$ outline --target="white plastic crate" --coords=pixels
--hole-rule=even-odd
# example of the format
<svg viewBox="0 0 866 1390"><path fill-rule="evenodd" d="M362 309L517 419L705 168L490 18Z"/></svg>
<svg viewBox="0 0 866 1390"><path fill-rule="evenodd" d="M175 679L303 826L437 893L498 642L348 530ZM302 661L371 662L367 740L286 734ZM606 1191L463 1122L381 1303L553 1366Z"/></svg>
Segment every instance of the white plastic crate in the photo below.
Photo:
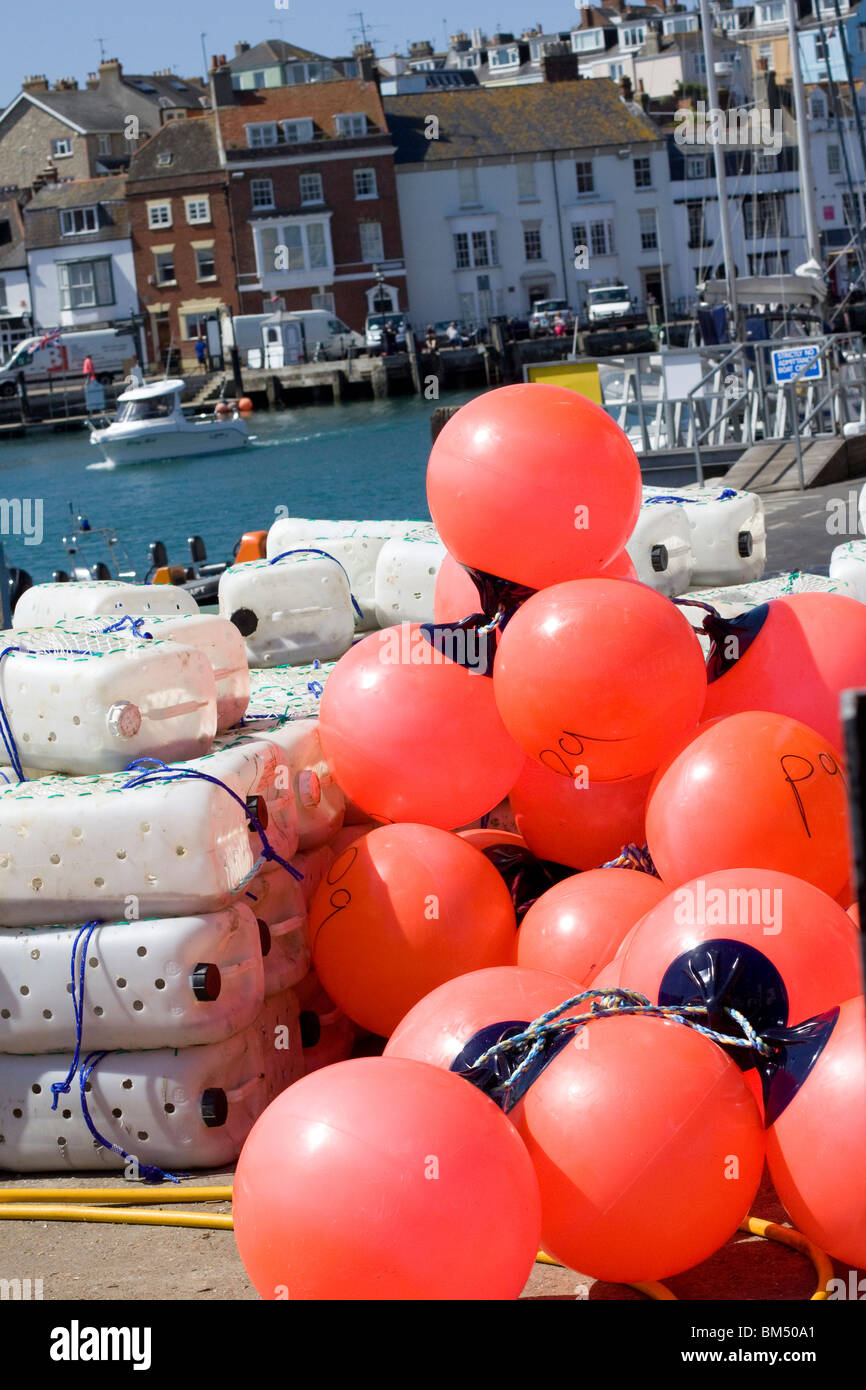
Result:
<svg viewBox="0 0 866 1390"><path fill-rule="evenodd" d="M685 591L689 587L694 563L689 522L684 509L676 504L643 504L626 548L642 582L669 596L674 596Z"/></svg>
<svg viewBox="0 0 866 1390"><path fill-rule="evenodd" d="M71 984L71 960L74 948L76 998L83 964L84 994L82 1041L87 1050L178 1048L220 1042L251 1025L261 1010L265 996L259 925L250 906L238 903L217 914L108 923L81 932L78 927L50 927L0 931L0 1051L10 1053L42 1053L75 1050L76 1028Z"/></svg>
<svg viewBox="0 0 866 1390"><path fill-rule="evenodd" d="M183 613L169 616L149 615L138 626L138 633L127 623L116 633L107 633L109 640L117 639L133 644L146 633L153 639L193 647L203 652L212 666L216 688L217 728L223 730L231 728L244 716L249 702L250 678L243 639L234 624L215 615ZM84 618L61 620L57 629L71 634L99 640L106 635L106 629L117 624L117 619Z"/></svg>
<svg viewBox="0 0 866 1390"><path fill-rule="evenodd" d="M440 567L447 552L441 541L409 537L389 539L382 547L377 561L375 577L375 609L376 625L382 628L407 622L433 622L435 586Z"/></svg>
<svg viewBox="0 0 866 1390"><path fill-rule="evenodd" d="M120 920L133 907L139 918L207 913L222 910L242 891L245 878L255 869L260 840L249 824L245 803L268 818L266 833L274 850L289 861L298 849L295 804L286 762L274 744L250 743L174 767L165 777L135 787L126 786L135 773L76 778L50 777L27 783L0 787L0 926L44 925L92 920ZM196 778L172 778L181 767L219 779L240 798L241 805L221 786Z"/></svg>
<svg viewBox="0 0 866 1390"><path fill-rule="evenodd" d="M23 765L34 769L75 774L118 771L142 756L177 761L201 756L211 750L217 722L215 681L211 664L203 653L171 642L122 639L111 635L91 639L57 629L35 628L0 634L0 650L15 646L0 662L0 697ZM8 765L10 758L5 746L0 743L0 763Z"/></svg>
<svg viewBox="0 0 866 1390"><path fill-rule="evenodd" d="M219 614L233 622L244 638L248 663L252 668L335 660L351 646L356 626L348 578L338 561L306 552L274 561L262 560L234 566L222 573L219 583Z"/></svg>
<svg viewBox="0 0 866 1390"><path fill-rule="evenodd" d="M171 1050L108 1052L90 1075L86 1098L90 1117L98 1133L142 1164L153 1165L181 1173L193 1168L220 1168L235 1161L248 1134L269 1100L260 1030L255 1024L221 1043ZM0 1055L0 1170L23 1172L126 1169L129 1161L95 1141L83 1118L78 1075L53 1112L51 1084L65 1081L73 1057L68 1052L38 1056Z"/></svg>
<svg viewBox="0 0 866 1390"><path fill-rule="evenodd" d="M219 736L216 741L216 748L238 746L251 740L273 743L281 750L291 771L291 782L296 804L299 848L309 849L325 843L341 828L345 811L345 796L336 783L324 759L316 719L291 721L256 721L249 728Z"/></svg>
<svg viewBox="0 0 866 1390"><path fill-rule="evenodd" d="M116 618L125 614L136 616L157 614L174 615L183 613L197 615L199 611L196 601L185 589L171 585L140 585L111 580L52 583L34 585L19 598L13 617L13 627L52 626L62 619L111 615Z"/></svg>
<svg viewBox="0 0 866 1390"><path fill-rule="evenodd" d="M726 488L691 484L680 488L643 487L644 508L650 498L670 496L677 498L677 504L650 503L650 508L681 504L689 521L693 558L692 585L728 585L759 580L764 572L766 561L766 526L763 500L758 494Z"/></svg>

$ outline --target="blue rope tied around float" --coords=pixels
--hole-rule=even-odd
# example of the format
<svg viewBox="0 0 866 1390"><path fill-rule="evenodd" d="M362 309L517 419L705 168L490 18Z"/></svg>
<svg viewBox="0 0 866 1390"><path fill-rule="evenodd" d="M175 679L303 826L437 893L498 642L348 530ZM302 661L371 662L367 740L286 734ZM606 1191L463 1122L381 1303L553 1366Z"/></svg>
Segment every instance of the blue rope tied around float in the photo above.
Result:
<svg viewBox="0 0 866 1390"><path fill-rule="evenodd" d="M97 1129L90 1115L86 1095L86 1088L90 1077L96 1067L109 1053L103 1051L88 1054L81 1066L79 1080L82 1115L90 1133L99 1145L115 1153L127 1162L135 1163L139 1174L148 1183L160 1183L166 1180L176 1184L180 1181L180 1177L157 1166L139 1162L138 1158L104 1137Z"/></svg>
<svg viewBox="0 0 866 1390"><path fill-rule="evenodd" d="M647 845L639 846L633 843L629 843L623 847L619 854L614 860L608 861L600 867L615 867L640 871L651 875L660 878L650 855Z"/></svg>
<svg viewBox="0 0 866 1390"><path fill-rule="evenodd" d="M153 634L149 632L142 632L141 627L145 620L145 616L135 617L126 613L116 622L103 629L103 635L124 631L128 625L132 634L145 640L153 640Z"/></svg>
<svg viewBox="0 0 866 1390"><path fill-rule="evenodd" d="M24 774L14 736L1 697L0 700L0 734L13 770L18 778L19 784L27 780ZM11 653L20 652L24 649L9 644L0 654L0 662Z"/></svg>
<svg viewBox="0 0 866 1390"><path fill-rule="evenodd" d="M273 849L259 820L243 799L221 779L194 769L173 767L156 758L144 758L132 761L124 770L130 772L145 769L124 784L124 790L158 781L201 780L222 788L241 806L254 832L258 834L262 843L262 851L251 871L243 877L236 891L245 887L265 861L273 861L285 869L298 881L303 881L304 875Z"/></svg>
<svg viewBox="0 0 866 1390"><path fill-rule="evenodd" d="M51 1088L53 1099L51 1109L55 1112L60 1094L68 1094L79 1063L81 1048L84 1010L85 976L88 950L91 937L94 931L100 924L98 920L94 920L81 927L74 939L70 964L72 1004L75 1024L76 1038L73 1058L65 1081L52 1083ZM80 945L82 946L78 972L78 979L76 982L76 962Z"/></svg>
<svg viewBox="0 0 866 1390"><path fill-rule="evenodd" d="M652 1005L647 998L638 992L625 989L595 990L590 989L574 996L536 1019L520 1033L496 1043L473 1062L473 1070L480 1070L496 1059L511 1053L524 1054L509 1077L491 1090L490 1094L505 1094L517 1083L521 1076L536 1060L553 1039L579 1031L590 1021L619 1014L638 1015L671 1019L726 1047L735 1046L752 1049L764 1056L771 1056L776 1050L772 1044L765 1042L745 1016L737 1010L729 1007L725 1011L741 1028L744 1036L740 1038L718 1032L700 1023L697 1016L708 1013L707 1005ZM560 1017L564 1012L588 1001L593 1001L587 1011L566 1017Z"/></svg>
<svg viewBox="0 0 866 1390"><path fill-rule="evenodd" d="M269 564L273 565L278 561L296 554L314 554L331 560L339 566L346 577L349 584L351 602L358 617L363 619L363 613L351 590L351 581L347 571L340 561L334 556L323 550L316 548L302 547L283 552L269 560Z"/></svg>
<svg viewBox="0 0 866 1390"><path fill-rule="evenodd" d="M643 505L659 503L694 503L700 500L697 496L663 495L655 495L643 498ZM725 487L713 501L720 501L731 500L737 496L737 490Z"/></svg>

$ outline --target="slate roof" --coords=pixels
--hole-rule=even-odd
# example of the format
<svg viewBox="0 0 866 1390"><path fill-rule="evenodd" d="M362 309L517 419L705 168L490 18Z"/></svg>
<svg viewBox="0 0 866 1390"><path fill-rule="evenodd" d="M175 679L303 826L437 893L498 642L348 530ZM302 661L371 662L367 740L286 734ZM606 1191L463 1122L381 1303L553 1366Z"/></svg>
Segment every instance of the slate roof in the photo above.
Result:
<svg viewBox="0 0 866 1390"><path fill-rule="evenodd" d="M621 100L618 86L608 79L600 78L546 84L470 89L453 92L430 92L385 98L383 102L391 134L397 149L396 164L432 164L460 159L656 141L660 138L649 122L631 113ZM439 119L439 139L426 139L430 115Z"/></svg>
<svg viewBox="0 0 866 1390"><path fill-rule="evenodd" d="M174 75L128 74L124 71L120 81L121 85L133 88L138 94L146 97L157 103L160 97L169 98L174 106L189 109L202 109L200 98L208 95L208 88L202 84L200 79L190 79ZM155 92L142 92L139 83L155 88Z"/></svg>
<svg viewBox="0 0 866 1390"><path fill-rule="evenodd" d="M251 47L248 51L237 56L228 63L230 70L234 73L292 62L301 62L316 61L329 63L333 61L325 56L296 46L281 40L267 40Z"/></svg>
<svg viewBox="0 0 866 1390"><path fill-rule="evenodd" d="M174 179L180 176L192 175L221 170L213 116L203 115L199 118L176 119L167 123L132 155L129 166L129 180ZM172 154L171 163L166 165L158 163L159 155Z"/></svg>
<svg viewBox="0 0 866 1390"><path fill-rule="evenodd" d="M123 131L125 116L119 104L98 91L80 90L51 91L22 93L24 98L55 113L59 117L88 133L116 133Z"/></svg>
<svg viewBox="0 0 866 1390"><path fill-rule="evenodd" d="M95 179L72 181L47 185L38 191L24 209L24 223L28 250L61 246L67 247L85 245L89 242L123 239L129 236L128 210L125 199L126 175L111 175ZM97 231L66 238L60 235L60 209L99 206L99 224Z"/></svg>
<svg viewBox="0 0 866 1390"><path fill-rule="evenodd" d="M233 105L219 107L220 128L225 145L245 148L247 143L245 128L247 124L277 122L284 120L312 118L318 137L338 138L335 115L366 112L371 135L387 133L381 97L375 83L357 79L340 78L332 82L308 83L286 87L235 92ZM286 146L269 147L268 153L285 152ZM430 103L432 94L426 94L418 99Z"/></svg>

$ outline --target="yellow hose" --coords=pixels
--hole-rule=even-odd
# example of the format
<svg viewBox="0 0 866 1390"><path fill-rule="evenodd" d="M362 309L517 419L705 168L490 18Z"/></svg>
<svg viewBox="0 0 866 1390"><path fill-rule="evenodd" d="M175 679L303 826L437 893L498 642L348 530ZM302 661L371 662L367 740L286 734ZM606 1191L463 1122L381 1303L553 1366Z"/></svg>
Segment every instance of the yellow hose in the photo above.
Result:
<svg viewBox="0 0 866 1390"><path fill-rule="evenodd" d="M230 1202L232 1198L232 1186L183 1187L170 1185L164 1188L139 1188L128 1185L123 1187L95 1188L0 1188L0 1203L80 1203L93 1206L108 1203L139 1205L170 1202L191 1203L214 1201Z"/></svg>
<svg viewBox="0 0 866 1390"><path fill-rule="evenodd" d="M189 1227L204 1229L233 1230L233 1219L231 1214L206 1216L194 1213L180 1212L167 1212L142 1208L119 1211L111 1207L65 1204L16 1203L0 1206L0 1219L55 1221L76 1221L119 1224Z"/></svg>
<svg viewBox="0 0 866 1390"><path fill-rule="evenodd" d="M833 1265L827 1254L812 1243L800 1232L757 1217L749 1217L742 1222L739 1230L789 1246L809 1258L818 1276L818 1284L809 1301L826 1301L828 1297L827 1284L833 1276Z"/></svg>

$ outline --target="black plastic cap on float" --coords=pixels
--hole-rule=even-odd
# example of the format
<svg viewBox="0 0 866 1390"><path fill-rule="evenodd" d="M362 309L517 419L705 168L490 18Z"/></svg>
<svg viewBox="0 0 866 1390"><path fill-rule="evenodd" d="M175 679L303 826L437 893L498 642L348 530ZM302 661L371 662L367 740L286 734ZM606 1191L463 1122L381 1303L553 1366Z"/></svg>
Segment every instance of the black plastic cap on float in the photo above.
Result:
<svg viewBox="0 0 866 1390"><path fill-rule="evenodd" d="M306 1049L316 1046L321 1038L321 1024L318 1014L310 1010L305 1010L300 1013L299 1019L302 1047Z"/></svg>
<svg viewBox="0 0 866 1390"><path fill-rule="evenodd" d="M262 958L266 957L270 953L272 942L271 934L267 923L257 917L257 922L259 933Z"/></svg>
<svg viewBox="0 0 866 1390"><path fill-rule="evenodd" d="M214 963L199 963L192 972L191 979L191 986L196 999L202 1002L213 1002L219 997L221 990L221 976L218 966Z"/></svg>
<svg viewBox="0 0 866 1390"><path fill-rule="evenodd" d="M253 611L247 608L241 608L232 613L229 619L238 630L242 636L250 636L255 632L258 626L258 617Z"/></svg>
<svg viewBox="0 0 866 1390"><path fill-rule="evenodd" d="M753 537L751 532L747 531L743 531L738 534L737 542L738 548L738 555L742 558L746 558L751 557L753 550Z"/></svg>
<svg viewBox="0 0 866 1390"><path fill-rule="evenodd" d="M651 562L653 570L660 573L667 570L669 562L669 554L665 544L657 544L652 547L651 554Z"/></svg>
<svg viewBox="0 0 866 1390"><path fill-rule="evenodd" d="M201 1102L201 1113L204 1124L210 1128L222 1127L225 1123L228 1115L228 1101L225 1091L221 1088L208 1088L202 1093Z"/></svg>

